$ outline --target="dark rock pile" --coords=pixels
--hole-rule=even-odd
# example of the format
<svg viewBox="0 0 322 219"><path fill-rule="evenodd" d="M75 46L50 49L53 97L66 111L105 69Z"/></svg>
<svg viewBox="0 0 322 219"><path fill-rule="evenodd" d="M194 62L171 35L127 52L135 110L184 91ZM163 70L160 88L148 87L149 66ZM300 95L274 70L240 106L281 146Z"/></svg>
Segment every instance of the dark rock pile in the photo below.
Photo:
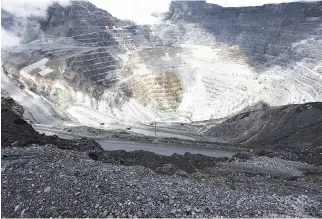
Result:
<svg viewBox="0 0 322 219"><path fill-rule="evenodd" d="M6 147L17 146L25 146L29 144L39 144L42 142L43 136L33 129L33 127L21 118L24 111L22 107L18 104L10 97L3 97L2 95L1 100L1 146L2 148Z"/></svg>
<svg viewBox="0 0 322 219"><path fill-rule="evenodd" d="M242 143L246 145L259 145L276 144L293 145L297 147L303 144L315 146L321 145L322 141L322 102L312 102L314 103L299 104L282 106L269 109L256 110L242 113L227 119L220 124L216 124L209 129L205 134L215 137L219 137L226 141L233 143Z"/></svg>
<svg viewBox="0 0 322 219"><path fill-rule="evenodd" d="M303 161L308 163L322 165L322 102L290 105L267 109L245 112L228 119L219 124L214 125L204 134L219 138L229 143L241 144L240 147L252 148L259 156L281 157L285 159Z"/></svg>
<svg viewBox="0 0 322 219"><path fill-rule="evenodd" d="M165 156L156 154L152 152L144 151L140 150L140 151L127 152L123 150L119 150L117 151L106 151L100 156L96 159L109 163L117 163L123 165L129 166L136 165L140 165L151 169L157 172L170 175L176 174L180 171L184 171L188 173L196 172L207 167L213 166L219 162L223 162L229 160L229 158L225 157L220 158L210 157L198 154L192 154L187 152L185 155L174 154L171 156Z"/></svg>
<svg viewBox="0 0 322 219"><path fill-rule="evenodd" d="M1 99L1 132L2 136L1 141L1 148L12 147L24 147L29 146L32 144L44 145L49 144L53 145L61 149L73 150L83 152L101 153L103 150L99 144L93 140L85 138L74 140L61 139L57 136L46 136L35 131L32 126L22 119L22 116L24 111L22 107L18 104L10 97L6 97L2 96Z"/></svg>

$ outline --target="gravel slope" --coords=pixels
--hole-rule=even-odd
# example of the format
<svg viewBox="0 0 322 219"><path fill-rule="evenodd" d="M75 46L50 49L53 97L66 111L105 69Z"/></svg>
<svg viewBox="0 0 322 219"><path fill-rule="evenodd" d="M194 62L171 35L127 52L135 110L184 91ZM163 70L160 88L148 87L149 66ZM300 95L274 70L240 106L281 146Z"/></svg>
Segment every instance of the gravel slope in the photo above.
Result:
<svg viewBox="0 0 322 219"><path fill-rule="evenodd" d="M7 148L2 151L2 194L2 217L104 217L108 216L131 217L211 217L219 215L232 217L285 216L322 217L322 196L320 192L322 188L321 171L316 167L292 161L283 161L279 158L265 164L265 161L255 160L248 161L238 159L228 164L224 161L221 166L215 167L184 177L176 175L170 176L155 173L151 170L140 166L121 166L104 163L90 159L86 153L59 149L51 146L35 146L23 148ZM280 169L283 174L268 175L269 166ZM297 179L291 179L284 177L296 170ZM244 170L235 165L236 162L247 162L243 166ZM255 164L256 171L252 171L251 163Z"/></svg>

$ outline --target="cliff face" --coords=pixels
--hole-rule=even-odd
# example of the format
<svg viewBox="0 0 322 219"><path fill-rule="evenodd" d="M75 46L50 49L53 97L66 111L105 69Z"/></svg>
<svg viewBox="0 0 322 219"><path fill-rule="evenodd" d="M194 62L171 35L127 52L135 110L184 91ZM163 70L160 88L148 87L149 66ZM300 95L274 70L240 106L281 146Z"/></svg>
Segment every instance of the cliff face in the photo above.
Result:
<svg viewBox="0 0 322 219"><path fill-rule="evenodd" d="M309 103L297 105L290 105L268 109L250 111L237 115L211 127L204 133L207 136L211 136L221 138L223 141L231 143L241 143L247 145L259 146L264 145L274 145L279 144L284 146L281 147L298 147L303 148L310 147L314 148L321 145L322 141L322 103L318 102L319 103Z"/></svg>
<svg viewBox="0 0 322 219"><path fill-rule="evenodd" d="M107 29L107 27L111 28L118 25L121 21L111 15L107 12L101 9L97 8L92 4L88 2L78 1L74 1L70 6L64 7L58 4L54 4L53 6L49 7L47 12L48 16L46 20L42 21L42 28L48 36L54 36L73 37L77 35L84 34L92 32L99 32L103 31Z"/></svg>
<svg viewBox="0 0 322 219"><path fill-rule="evenodd" d="M322 55L317 52L317 47L321 46L321 37L322 33L321 24L322 2L316 2L308 4L300 2L275 5L266 5L259 7L226 8L200 1L198 2L191 2L177 1L171 3L168 19L175 22L193 23L197 24L214 36L218 42L224 43L230 45L237 45L250 56L254 66L260 67L261 69L277 65L282 66L289 64L293 64L304 59L311 61L320 60ZM299 46L295 44L302 42Z"/></svg>
<svg viewBox="0 0 322 219"><path fill-rule="evenodd" d="M73 1L71 5L64 7L56 4L48 9L47 20L31 18L24 22L38 23L33 28L33 33L39 33L36 40L26 40L27 43L15 48L2 51L4 59L3 65L6 72L13 75L28 88L71 113L78 119L84 115L74 113L79 106L89 107L104 115L140 121L152 120L156 117L165 120L191 120L195 121L220 118L234 115L260 102L270 106L322 101L322 52L322 2L310 3L294 3L242 8L226 8L203 2L172 2L169 13L161 24L149 26L139 26L127 21L119 20L107 12L97 8L89 2ZM22 18L13 18L6 14L2 26L8 28L12 26L19 27Z"/></svg>

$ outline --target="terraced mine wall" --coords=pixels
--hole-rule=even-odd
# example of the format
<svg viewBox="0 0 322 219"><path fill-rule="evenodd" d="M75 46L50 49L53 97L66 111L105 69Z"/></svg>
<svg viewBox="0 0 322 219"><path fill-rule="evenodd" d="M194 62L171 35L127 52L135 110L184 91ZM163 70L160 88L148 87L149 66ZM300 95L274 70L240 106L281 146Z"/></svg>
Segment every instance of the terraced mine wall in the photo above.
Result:
<svg viewBox="0 0 322 219"><path fill-rule="evenodd" d="M2 50L5 71L13 75L28 88L67 111L71 112L70 108L81 105L93 109L102 114L121 119L130 118L137 121L151 121L157 119L161 121L198 121L222 118L235 115L260 102L272 107L289 104L321 101L322 97L322 55L320 51L322 47L322 3L293 3L240 8L226 8L200 1L196 2L186 2L180 1L172 2L169 11L161 23L154 25L139 26L129 21L123 21L114 17L106 11L97 8L89 2L75 1L70 6L64 7L56 4L48 9L48 19L39 21L39 32L37 40L32 40L13 49ZM8 22L18 27L17 19L10 19L10 14L5 13L6 18L2 26L8 29ZM78 119L83 115L74 115Z"/></svg>

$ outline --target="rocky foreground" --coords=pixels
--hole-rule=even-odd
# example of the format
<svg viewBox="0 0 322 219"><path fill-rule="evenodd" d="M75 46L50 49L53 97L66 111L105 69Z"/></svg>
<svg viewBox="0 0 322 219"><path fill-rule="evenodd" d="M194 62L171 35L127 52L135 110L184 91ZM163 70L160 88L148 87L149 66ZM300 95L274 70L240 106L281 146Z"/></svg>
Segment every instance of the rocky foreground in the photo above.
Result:
<svg viewBox="0 0 322 219"><path fill-rule="evenodd" d="M215 158L192 154L164 156L142 151L131 152L119 151L103 151L99 144L90 139L72 140L61 139L56 136L45 136L38 133L27 123L21 117L24 110L10 98L2 98L2 157L1 164L2 186L1 195L2 217L164 217L211 217L216 216L239 217L268 217L279 216L322 217L322 167L318 163L310 164L301 162L300 157L292 160L292 156L281 155L271 152L240 153L231 158Z"/></svg>
<svg viewBox="0 0 322 219"><path fill-rule="evenodd" d="M124 217L204 217L223 216L232 217L283 216L322 217L322 197L320 192L322 188L321 169L310 165L297 162L287 161L277 158L253 158L247 161L243 160L237 160L230 162L221 162L216 165L201 172L185 176L159 174L141 166L127 166L108 164L90 159L86 153L62 150L54 147L33 146L26 148L9 148L2 151L2 217L9 217Z"/></svg>

